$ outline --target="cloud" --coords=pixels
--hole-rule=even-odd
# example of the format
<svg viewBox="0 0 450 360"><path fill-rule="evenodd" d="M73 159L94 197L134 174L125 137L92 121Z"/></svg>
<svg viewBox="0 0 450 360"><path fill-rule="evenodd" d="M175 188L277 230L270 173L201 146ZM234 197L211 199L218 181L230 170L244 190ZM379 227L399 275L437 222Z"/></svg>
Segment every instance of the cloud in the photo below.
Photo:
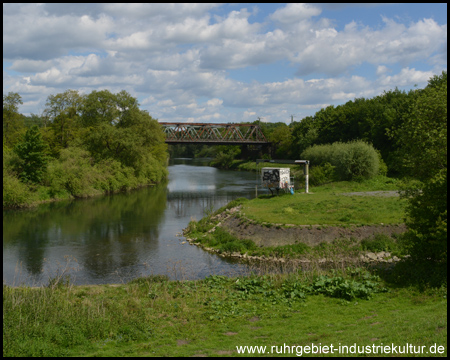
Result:
<svg viewBox="0 0 450 360"><path fill-rule="evenodd" d="M275 11L270 17L273 20L283 24L290 24L299 22L321 14L321 9L312 4L296 3L286 4L286 7Z"/></svg>
<svg viewBox="0 0 450 360"><path fill-rule="evenodd" d="M4 23L3 52L4 59L14 59L47 60L60 56L65 55L72 51L90 51L100 48L104 39L106 33L112 30L114 26L112 19L104 16L94 19L87 15L77 16L68 15L58 16L48 16L44 11L42 6L31 5L26 11L9 16L7 8L3 18ZM29 13L30 8L34 9L36 13Z"/></svg>
<svg viewBox="0 0 450 360"><path fill-rule="evenodd" d="M398 74L391 76L387 75L383 75L378 79L378 83L380 87L387 88L402 87L407 86L413 84L424 84L435 74L431 71L420 71L413 68L411 69L407 67L402 69Z"/></svg>
<svg viewBox="0 0 450 360"><path fill-rule="evenodd" d="M263 16L264 4L251 12L239 5L191 4L74 4L5 4L3 18L4 92L17 91L25 98L24 111L35 108L38 94L41 108L48 95L72 89L88 92L105 88L117 92L123 89L138 97L151 114L164 119L209 119L214 122L257 115L276 120L276 115L302 114L324 105L348 101L355 97L373 96L396 86L424 85L430 76L441 72L447 61L447 26L432 19L420 18L406 24L387 16L381 17L381 24L375 29L363 23L352 21L339 30L333 25L333 20L323 17L321 8L328 8L332 5L290 4L282 5ZM352 72L363 67L372 68L371 76ZM235 77L235 70L244 75L244 79ZM283 66L283 75L278 75L278 66ZM271 75L260 74L259 66Z"/></svg>

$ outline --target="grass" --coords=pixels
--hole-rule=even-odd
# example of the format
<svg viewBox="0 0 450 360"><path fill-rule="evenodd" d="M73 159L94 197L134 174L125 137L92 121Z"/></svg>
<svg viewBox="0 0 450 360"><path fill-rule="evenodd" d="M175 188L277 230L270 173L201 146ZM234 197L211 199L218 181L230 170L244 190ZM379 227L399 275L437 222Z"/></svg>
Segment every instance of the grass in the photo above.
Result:
<svg viewBox="0 0 450 360"><path fill-rule="evenodd" d="M397 197L365 196L347 196L342 194L351 192L380 191L394 190L389 182L388 178L378 180L378 187L376 180L359 183L355 182L339 182L321 186L313 187L308 194L296 192L294 196L287 194L280 196L262 196L244 204L242 210L246 217L257 222L267 222L281 224L308 225L342 225L355 224L359 225L384 224L398 224L403 223L404 219L405 200L401 200Z"/></svg>
<svg viewBox="0 0 450 360"><path fill-rule="evenodd" d="M371 346L384 344L445 345L447 340L447 305L444 289L419 292L413 288L386 289L384 280L362 269L345 269L341 271L325 274L300 272L281 275L255 275L244 277L211 276L203 280L189 281L169 281L163 275L140 278L123 285L73 286L67 284L54 288L3 288L3 356L207 356L238 356L236 346L309 345L313 344Z"/></svg>

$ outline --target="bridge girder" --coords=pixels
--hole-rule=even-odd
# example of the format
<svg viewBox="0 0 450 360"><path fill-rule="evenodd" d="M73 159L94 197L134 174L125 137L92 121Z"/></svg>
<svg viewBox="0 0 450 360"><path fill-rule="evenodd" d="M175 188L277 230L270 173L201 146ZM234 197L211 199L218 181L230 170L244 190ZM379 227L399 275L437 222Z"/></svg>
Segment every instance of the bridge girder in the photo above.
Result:
<svg viewBox="0 0 450 360"><path fill-rule="evenodd" d="M256 145L265 144L269 144L264 135L261 129L258 125L248 124L225 124L203 123L176 123L160 122L166 135L166 143L170 143L174 144L185 143L210 144L252 144Z"/></svg>

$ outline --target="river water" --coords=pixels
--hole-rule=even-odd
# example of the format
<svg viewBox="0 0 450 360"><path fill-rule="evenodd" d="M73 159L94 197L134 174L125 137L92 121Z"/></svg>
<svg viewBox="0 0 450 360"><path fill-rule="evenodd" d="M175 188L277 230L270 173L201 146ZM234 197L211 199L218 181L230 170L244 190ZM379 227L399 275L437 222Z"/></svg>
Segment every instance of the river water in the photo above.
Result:
<svg viewBox="0 0 450 360"><path fill-rule="evenodd" d="M192 219L200 220L208 210L216 209L239 197L253 198L255 194L256 173L227 171L205 166L192 160L175 159L169 167L169 179L167 183L130 192L81 200L56 202L41 205L35 209L16 211L3 211L3 283L9 285L32 285L37 286L48 283L48 279L64 273L69 274L74 284L101 284L126 282L133 278L153 274L164 274L173 279L189 279L202 278L212 274L234 274L246 272L246 265L211 254L194 245L189 245L180 234Z"/></svg>

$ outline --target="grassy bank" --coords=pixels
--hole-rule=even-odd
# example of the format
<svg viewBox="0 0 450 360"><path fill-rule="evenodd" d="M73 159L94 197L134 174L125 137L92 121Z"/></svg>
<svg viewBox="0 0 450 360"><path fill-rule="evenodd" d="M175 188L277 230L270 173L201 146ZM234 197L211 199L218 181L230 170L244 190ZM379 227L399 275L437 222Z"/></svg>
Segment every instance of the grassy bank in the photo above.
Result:
<svg viewBox="0 0 450 360"><path fill-rule="evenodd" d="M402 256L407 254L400 235L376 235L358 242L351 238L337 239L330 243L322 243L314 247L309 246L299 240L298 243L275 246L257 246L252 240L239 238L220 226L230 209L239 207L239 210L232 215L240 219L238 226L258 225L263 228L281 229L294 226L307 227L313 231L334 227L353 229L357 231L359 227L395 225L403 223L405 202L397 196L380 196L386 191L393 191L396 187L395 181L383 176L362 182L339 182L311 188L312 193L306 194L299 191L292 195L284 193L280 196L263 195L254 200L238 199L214 213L209 214L199 221L191 221L185 235L205 247L228 253L237 252L254 256L281 257L336 258L349 257L358 258L363 251L381 252L387 251L396 256ZM278 236L284 236L281 231ZM369 189L373 193L366 193Z"/></svg>
<svg viewBox="0 0 450 360"><path fill-rule="evenodd" d="M313 344L357 346L390 345L403 346L407 344L426 346L426 351L435 344L445 346L447 341L447 312L446 289L436 289L419 292L413 288L397 288L388 282L396 277L395 272L383 279L362 269L354 268L329 273L311 272L295 272L288 275L258 275L231 278L214 276L195 281L169 281L163 276L140 278L123 285L73 286L66 284L43 288L3 288L3 356L238 356L236 346L267 346L270 352L270 346L305 346ZM439 355L446 356L447 350Z"/></svg>

